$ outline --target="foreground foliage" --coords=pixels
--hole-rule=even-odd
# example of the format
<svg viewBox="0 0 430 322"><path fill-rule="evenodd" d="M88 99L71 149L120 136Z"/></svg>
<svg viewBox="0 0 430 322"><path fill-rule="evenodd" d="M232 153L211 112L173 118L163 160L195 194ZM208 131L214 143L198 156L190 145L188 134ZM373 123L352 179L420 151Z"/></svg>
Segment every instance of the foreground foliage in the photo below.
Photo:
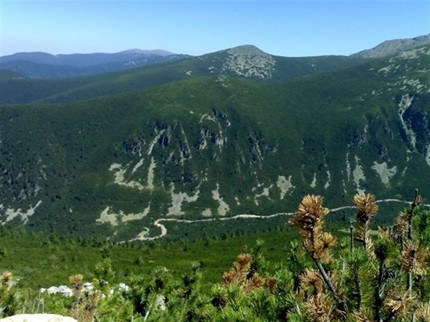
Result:
<svg viewBox="0 0 430 322"><path fill-rule="evenodd" d="M202 265L198 262L192 263L191 268L179 277L164 267L158 267L150 274L130 275L127 280L128 288L119 290L112 281L115 275L109 255L96 266L91 289L84 289L85 277L79 274L69 276L69 282L74 294L70 297L27 293L13 285L11 272L4 272L0 289L1 313L4 317L19 312L38 312L43 311L73 316L80 321L316 321L430 321L430 281L426 272L430 261L429 244L430 211L420 210L421 196L416 192L410 207L400 214L392 226L379 228L377 232L371 230L373 218L377 215L378 207L372 194L360 194L355 196L356 216L355 226L351 226L349 235L338 238L326 230L326 219L330 211L323 206L324 199L320 196L310 195L304 197L290 223L299 230L301 241L292 241L286 254L286 262L269 263L264 257L262 240L258 240L252 250L239 254L231 269L224 272L221 283L214 283L209 287L202 288Z"/></svg>

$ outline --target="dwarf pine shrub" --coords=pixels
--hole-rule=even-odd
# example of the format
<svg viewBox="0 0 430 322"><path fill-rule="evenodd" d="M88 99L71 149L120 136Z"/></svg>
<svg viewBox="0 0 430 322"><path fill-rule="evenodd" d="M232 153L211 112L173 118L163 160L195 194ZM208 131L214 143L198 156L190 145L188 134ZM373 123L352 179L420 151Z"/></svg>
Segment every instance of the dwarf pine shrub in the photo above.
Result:
<svg viewBox="0 0 430 322"><path fill-rule="evenodd" d="M352 201L355 206L356 219L349 231L349 236L338 233L329 232L326 226L331 211L324 206L324 197L315 195L306 195L289 221L290 225L298 230L299 239L286 243L284 258L273 264L265 260L262 241L258 240L254 247L243 251L219 279L219 282L207 288L202 288L202 262L193 263L187 272L176 275L166 267L155 267L151 274L129 276L126 282L128 287L119 292L114 291L115 268L108 256L96 266L92 283L94 289L89 292L83 291L84 280L81 274L71 275L69 280L74 296L65 302L69 313L79 321L257 321L363 321L413 321L417 322L430 321L430 280L428 276L428 269L430 262L430 211L421 211L422 197L416 192L409 207L398 215L392 226L375 228L373 222L379 211L375 197L370 194L357 194ZM11 275L4 273L0 291L0 304L3 316L22 311L11 283ZM58 307L59 313L67 312L66 307Z"/></svg>
<svg viewBox="0 0 430 322"><path fill-rule="evenodd" d="M4 271L1 277L0 284L0 317L5 317L9 316L14 315L18 307L18 300L15 288L14 287L13 274L8 271Z"/></svg>

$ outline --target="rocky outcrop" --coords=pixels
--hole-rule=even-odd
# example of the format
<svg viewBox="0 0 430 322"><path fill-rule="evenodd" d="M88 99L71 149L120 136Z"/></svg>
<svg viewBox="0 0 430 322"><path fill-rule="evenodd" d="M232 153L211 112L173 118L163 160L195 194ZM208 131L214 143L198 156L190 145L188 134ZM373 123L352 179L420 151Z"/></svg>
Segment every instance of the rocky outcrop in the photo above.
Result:
<svg viewBox="0 0 430 322"><path fill-rule="evenodd" d="M233 48L232 48L227 51L228 55L223 67L223 73L228 71L240 76L248 78L251 77L266 79L272 77L272 72L277 61L273 57L254 46L250 45L245 45Z"/></svg>

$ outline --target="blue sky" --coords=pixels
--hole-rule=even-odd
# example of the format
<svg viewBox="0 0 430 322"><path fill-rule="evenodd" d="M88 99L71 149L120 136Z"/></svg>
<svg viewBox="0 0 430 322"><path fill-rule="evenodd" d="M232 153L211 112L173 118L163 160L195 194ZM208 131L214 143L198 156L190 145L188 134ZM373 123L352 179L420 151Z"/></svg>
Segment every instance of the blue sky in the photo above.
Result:
<svg viewBox="0 0 430 322"><path fill-rule="evenodd" d="M430 33L430 0L336 0L332 1L320 0L225 0L140 0L88 0L48 1L0 0L0 56L27 51L43 51L55 54L102 52L116 52L133 48L146 49L162 49L177 53L199 55L244 44L252 44L271 54L283 56L310 56L336 54L346 55L375 46L384 40L413 37Z"/></svg>

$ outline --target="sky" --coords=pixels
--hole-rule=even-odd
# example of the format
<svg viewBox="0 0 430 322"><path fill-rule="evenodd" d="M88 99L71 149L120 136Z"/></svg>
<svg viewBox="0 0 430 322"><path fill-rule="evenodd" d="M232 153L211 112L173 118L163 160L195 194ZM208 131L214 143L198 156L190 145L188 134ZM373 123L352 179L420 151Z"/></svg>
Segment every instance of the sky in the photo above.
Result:
<svg viewBox="0 0 430 322"><path fill-rule="evenodd" d="M0 56L21 52L41 51L56 54L107 52L111 53L131 49L162 49L175 53L199 55L246 44L252 44L273 55L290 57L328 55L347 55L373 47L386 40L414 37L430 33L430 0L267 0L83 0L0 0Z"/></svg>

